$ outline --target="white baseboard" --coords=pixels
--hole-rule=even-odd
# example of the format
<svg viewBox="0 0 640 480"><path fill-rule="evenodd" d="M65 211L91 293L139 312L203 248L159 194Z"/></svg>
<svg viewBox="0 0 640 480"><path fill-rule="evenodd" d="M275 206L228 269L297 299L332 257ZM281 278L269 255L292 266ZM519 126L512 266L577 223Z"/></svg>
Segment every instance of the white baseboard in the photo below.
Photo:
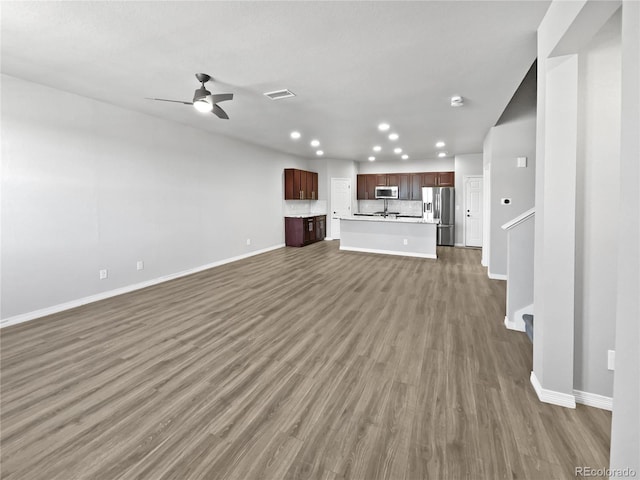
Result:
<svg viewBox="0 0 640 480"><path fill-rule="evenodd" d="M279 244L274 246L214 262L201 266L123 287L74 300L38 310L17 315L0 320L0 328L2 328L32 320L57 313L91 303L127 293L178 278L186 276L216 267L222 265L284 247L286 244Z"/></svg>
<svg viewBox="0 0 640 480"><path fill-rule="evenodd" d="M463 243L454 243L454 246L457 247L464 247L467 246Z"/></svg>
<svg viewBox="0 0 640 480"><path fill-rule="evenodd" d="M530 381L540 401L546 403L552 404L568 408L576 409L576 399L574 395L545 389L543 389L534 372L532 370L530 378Z"/></svg>
<svg viewBox="0 0 640 480"><path fill-rule="evenodd" d="M574 393L576 403L579 403L584 405L602 409L612 411L613 401L612 397L608 397L597 394L582 391L578 390L573 390L573 395Z"/></svg>
<svg viewBox="0 0 640 480"><path fill-rule="evenodd" d="M511 321L508 317L509 316L505 316L504 323L506 328L510 330L512 330L520 332L526 332L525 328L524 321L517 323L515 321Z"/></svg>
<svg viewBox="0 0 640 480"><path fill-rule="evenodd" d="M403 256L415 257L420 258L437 259L437 254L428 254L413 252L394 251L373 249L354 247L344 247L341 245L339 250L350 251L380 254Z"/></svg>
<svg viewBox="0 0 640 480"><path fill-rule="evenodd" d="M506 274L493 274L492 272L488 271L488 276L490 279L499 280L508 280L508 278Z"/></svg>
<svg viewBox="0 0 640 480"><path fill-rule="evenodd" d="M505 325L508 329L517 331L522 332L526 332L525 323L522 317L525 314L533 314L533 305L529 305L517 311L512 315L514 316L513 321L506 316L505 317Z"/></svg>
<svg viewBox="0 0 640 480"><path fill-rule="evenodd" d="M329 241L333 240L333 238L329 237L325 237L324 239L325 241Z"/></svg>

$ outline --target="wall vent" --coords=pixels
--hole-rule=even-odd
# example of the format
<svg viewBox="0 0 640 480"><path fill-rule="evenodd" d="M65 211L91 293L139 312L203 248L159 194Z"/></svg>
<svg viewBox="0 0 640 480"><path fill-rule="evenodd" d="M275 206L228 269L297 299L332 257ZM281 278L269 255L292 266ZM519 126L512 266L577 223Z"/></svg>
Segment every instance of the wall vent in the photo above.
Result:
<svg viewBox="0 0 640 480"><path fill-rule="evenodd" d="M264 95L273 100L277 100L292 97L296 96L295 95L294 93L287 89L284 89L280 90L269 92L264 93Z"/></svg>

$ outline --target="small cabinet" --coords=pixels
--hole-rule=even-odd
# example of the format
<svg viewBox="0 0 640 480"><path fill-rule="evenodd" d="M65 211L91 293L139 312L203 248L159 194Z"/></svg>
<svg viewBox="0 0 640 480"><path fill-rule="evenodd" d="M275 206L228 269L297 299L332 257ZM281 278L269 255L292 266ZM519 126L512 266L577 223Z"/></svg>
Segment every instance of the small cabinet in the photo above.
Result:
<svg viewBox="0 0 640 480"><path fill-rule="evenodd" d="M314 242L316 238L315 231L315 217L309 217L303 219L304 236L304 241L303 239L304 244L308 244Z"/></svg>
<svg viewBox="0 0 640 480"><path fill-rule="evenodd" d="M326 234L326 215L302 217L285 217L285 242L287 246L301 247L324 239Z"/></svg>
<svg viewBox="0 0 640 480"><path fill-rule="evenodd" d="M438 176L438 186L448 186L452 187L455 185L454 176L454 172L440 172Z"/></svg>
<svg viewBox="0 0 640 480"><path fill-rule="evenodd" d="M430 187L437 187L454 186L455 180L454 181L455 176L454 172L428 172L423 174L423 186Z"/></svg>
<svg viewBox="0 0 640 480"><path fill-rule="evenodd" d="M422 173L411 173L410 176L410 200L421 201L422 199L423 175Z"/></svg>
<svg viewBox="0 0 640 480"><path fill-rule="evenodd" d="M436 172L428 172L423 174L423 186L426 187L433 187L438 186L437 182L438 178L438 173Z"/></svg>
<svg viewBox="0 0 640 480"><path fill-rule="evenodd" d="M411 200L411 191L410 174L387 174L387 185L392 186L398 186L398 200Z"/></svg>
<svg viewBox="0 0 640 480"><path fill-rule="evenodd" d="M326 216L315 216L315 241L324 240L326 233Z"/></svg>
<svg viewBox="0 0 640 480"><path fill-rule="evenodd" d="M388 182L388 176L385 174L362 174L357 176L357 200L371 200L375 199L375 186L383 186L390 185Z"/></svg>
<svg viewBox="0 0 640 480"><path fill-rule="evenodd" d="M313 172L296 169L285 169L284 174L285 179L284 198L286 200L318 200L318 176L317 172Z"/></svg>

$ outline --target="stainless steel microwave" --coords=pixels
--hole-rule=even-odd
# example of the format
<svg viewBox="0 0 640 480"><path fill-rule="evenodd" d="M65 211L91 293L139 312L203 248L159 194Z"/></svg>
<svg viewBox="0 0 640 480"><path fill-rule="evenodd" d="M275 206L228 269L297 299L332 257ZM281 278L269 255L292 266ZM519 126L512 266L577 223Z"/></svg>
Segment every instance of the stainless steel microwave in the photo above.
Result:
<svg viewBox="0 0 640 480"><path fill-rule="evenodd" d="M398 199L398 186L375 186L375 199Z"/></svg>

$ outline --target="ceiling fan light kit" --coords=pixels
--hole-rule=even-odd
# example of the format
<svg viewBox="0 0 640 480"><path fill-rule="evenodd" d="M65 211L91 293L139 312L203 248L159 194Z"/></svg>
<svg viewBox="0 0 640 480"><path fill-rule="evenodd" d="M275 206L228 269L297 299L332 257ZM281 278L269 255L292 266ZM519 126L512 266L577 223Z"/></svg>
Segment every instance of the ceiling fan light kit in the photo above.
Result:
<svg viewBox="0 0 640 480"><path fill-rule="evenodd" d="M155 98L149 98L152 100L162 101L176 103L180 103L193 106L197 111L204 113L211 112L219 118L224 119L230 119L223 109L217 105L217 103L233 99L233 94L229 93L225 94L218 94L212 95L203 85L212 78L207 74L197 72L196 77L201 84L201 87L195 90L193 100L192 102Z"/></svg>

